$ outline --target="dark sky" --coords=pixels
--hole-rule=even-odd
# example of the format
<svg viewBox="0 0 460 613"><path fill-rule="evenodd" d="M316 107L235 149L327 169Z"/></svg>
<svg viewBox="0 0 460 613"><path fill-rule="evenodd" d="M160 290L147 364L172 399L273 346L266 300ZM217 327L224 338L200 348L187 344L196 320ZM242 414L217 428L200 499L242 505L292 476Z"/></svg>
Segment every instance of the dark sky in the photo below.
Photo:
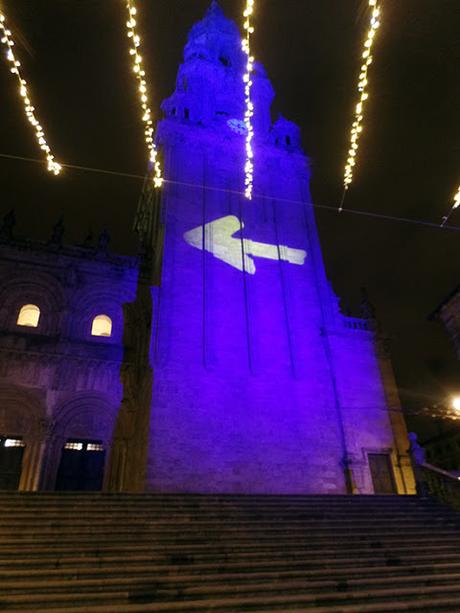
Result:
<svg viewBox="0 0 460 613"><path fill-rule="evenodd" d="M376 58L370 73L370 95L355 181L345 201L345 208L436 222L447 212L460 180L460 0L383 0L383 18L375 49ZM18 41L16 47L40 118L58 160L70 164L143 174L145 154L125 35L125 8L123 0L0 0ZM338 294L356 310L361 285L367 287L384 328L392 340L394 363L405 406L411 409L441 400L460 389L460 372L447 337L439 325L426 318L459 281L460 233L318 209L317 218L328 273ZM313 196L317 205L335 205L340 201L343 168L352 113L361 47L367 23L367 0L257 0L256 58L265 64L277 93L276 109L301 125L305 148L313 160ZM89 229L109 228L113 248L130 254L137 248L130 228L141 185L138 180L67 169L57 180L46 173L41 165L0 158L1 196L0 215L15 207L20 234L45 240L55 219L64 213L68 242L80 242ZM172 92L188 29L205 13L209 0L137 0L154 110ZM0 64L0 152L35 158L40 156L20 105L17 88L2 57ZM238 19L244 0L220 0L227 15ZM460 210L450 221L460 226Z"/></svg>

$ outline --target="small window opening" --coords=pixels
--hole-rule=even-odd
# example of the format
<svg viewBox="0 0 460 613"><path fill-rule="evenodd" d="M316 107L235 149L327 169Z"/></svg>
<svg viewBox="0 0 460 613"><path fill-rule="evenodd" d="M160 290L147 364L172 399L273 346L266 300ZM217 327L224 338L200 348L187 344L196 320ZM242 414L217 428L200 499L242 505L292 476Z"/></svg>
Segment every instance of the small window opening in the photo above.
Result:
<svg viewBox="0 0 460 613"><path fill-rule="evenodd" d="M25 447L25 445L24 441L20 438L5 438L3 442L3 446L11 448L12 447Z"/></svg>
<svg viewBox="0 0 460 613"><path fill-rule="evenodd" d="M68 442L64 445L64 449L68 450L79 451L83 450L83 443L77 442Z"/></svg>
<svg viewBox="0 0 460 613"><path fill-rule="evenodd" d="M286 136L286 144L289 146L291 146L291 138L290 136Z"/></svg>
<svg viewBox="0 0 460 613"><path fill-rule="evenodd" d="M185 108L184 111L184 116L186 120L190 119L190 110L187 108Z"/></svg>
<svg viewBox="0 0 460 613"><path fill-rule="evenodd" d="M100 442L90 442L74 440L69 440L65 443L64 448L65 450L78 451L90 451L88 452L104 451L104 445Z"/></svg>
<svg viewBox="0 0 460 613"><path fill-rule="evenodd" d="M40 314L40 310L38 306L31 304L26 305L22 306L19 312L17 320L17 325L21 326L32 327L37 327L39 322Z"/></svg>
<svg viewBox="0 0 460 613"><path fill-rule="evenodd" d="M185 93L188 89L187 78L184 76L183 75L182 82L182 88Z"/></svg>
<svg viewBox="0 0 460 613"><path fill-rule="evenodd" d="M176 116L176 108L173 108L171 111L171 115L174 116Z"/></svg>
<svg viewBox="0 0 460 613"><path fill-rule="evenodd" d="M112 322L111 318L106 315L98 315L93 319L91 331L92 336L106 337L110 337L112 333Z"/></svg>
<svg viewBox="0 0 460 613"><path fill-rule="evenodd" d="M229 58L225 56L221 56L220 55L219 60L224 66L229 67L231 66L231 62Z"/></svg>
<svg viewBox="0 0 460 613"><path fill-rule="evenodd" d="M88 443L87 446L87 451L103 451L104 449L103 444L99 443Z"/></svg>

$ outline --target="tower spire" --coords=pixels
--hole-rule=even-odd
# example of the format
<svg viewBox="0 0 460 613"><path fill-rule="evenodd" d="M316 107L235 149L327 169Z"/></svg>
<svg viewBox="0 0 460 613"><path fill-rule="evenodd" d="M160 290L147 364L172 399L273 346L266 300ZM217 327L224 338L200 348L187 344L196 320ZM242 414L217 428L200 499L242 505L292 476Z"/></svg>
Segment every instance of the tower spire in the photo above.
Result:
<svg viewBox="0 0 460 613"><path fill-rule="evenodd" d="M222 10L218 2L218 0L212 0L209 10L210 14L212 12L218 11L222 12Z"/></svg>

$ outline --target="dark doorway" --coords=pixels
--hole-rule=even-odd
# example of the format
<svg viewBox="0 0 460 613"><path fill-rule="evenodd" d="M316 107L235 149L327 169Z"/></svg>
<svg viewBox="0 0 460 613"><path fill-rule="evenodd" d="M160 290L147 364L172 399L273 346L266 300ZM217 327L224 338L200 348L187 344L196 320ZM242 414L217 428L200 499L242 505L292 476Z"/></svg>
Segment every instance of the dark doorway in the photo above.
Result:
<svg viewBox="0 0 460 613"><path fill-rule="evenodd" d="M102 489L105 458L105 451L100 441L89 441L72 439L67 441L63 448L56 483L56 490L63 491L98 491Z"/></svg>
<svg viewBox="0 0 460 613"><path fill-rule="evenodd" d="M375 494L396 494L396 489L393 474L391 460L389 454L369 454L368 458L372 479Z"/></svg>
<svg viewBox="0 0 460 613"><path fill-rule="evenodd" d="M21 437L8 437L0 436L0 490L18 490L22 469L22 462L25 446Z"/></svg>

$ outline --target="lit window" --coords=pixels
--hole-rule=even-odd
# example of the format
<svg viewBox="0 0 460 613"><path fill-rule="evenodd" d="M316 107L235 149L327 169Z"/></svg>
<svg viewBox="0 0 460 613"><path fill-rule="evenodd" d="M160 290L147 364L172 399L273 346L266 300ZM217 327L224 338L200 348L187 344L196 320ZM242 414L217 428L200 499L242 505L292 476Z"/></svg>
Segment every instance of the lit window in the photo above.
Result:
<svg viewBox="0 0 460 613"><path fill-rule="evenodd" d="M4 447L24 447L25 443L20 439L6 438L4 441Z"/></svg>
<svg viewBox="0 0 460 613"><path fill-rule="evenodd" d="M64 449L69 450L81 451L83 448L83 444L78 442L67 442L64 447Z"/></svg>
<svg viewBox="0 0 460 613"><path fill-rule="evenodd" d="M40 310L38 306L32 304L28 304L21 307L17 320L17 325L22 326L33 327L37 327L39 322L40 314Z"/></svg>
<svg viewBox="0 0 460 613"><path fill-rule="evenodd" d="M91 336L97 336L110 337L112 332L112 322L111 318L106 315L99 315L94 318L92 323Z"/></svg>
<svg viewBox="0 0 460 613"><path fill-rule="evenodd" d="M87 446L87 451L103 451L103 445L99 443L88 443Z"/></svg>

